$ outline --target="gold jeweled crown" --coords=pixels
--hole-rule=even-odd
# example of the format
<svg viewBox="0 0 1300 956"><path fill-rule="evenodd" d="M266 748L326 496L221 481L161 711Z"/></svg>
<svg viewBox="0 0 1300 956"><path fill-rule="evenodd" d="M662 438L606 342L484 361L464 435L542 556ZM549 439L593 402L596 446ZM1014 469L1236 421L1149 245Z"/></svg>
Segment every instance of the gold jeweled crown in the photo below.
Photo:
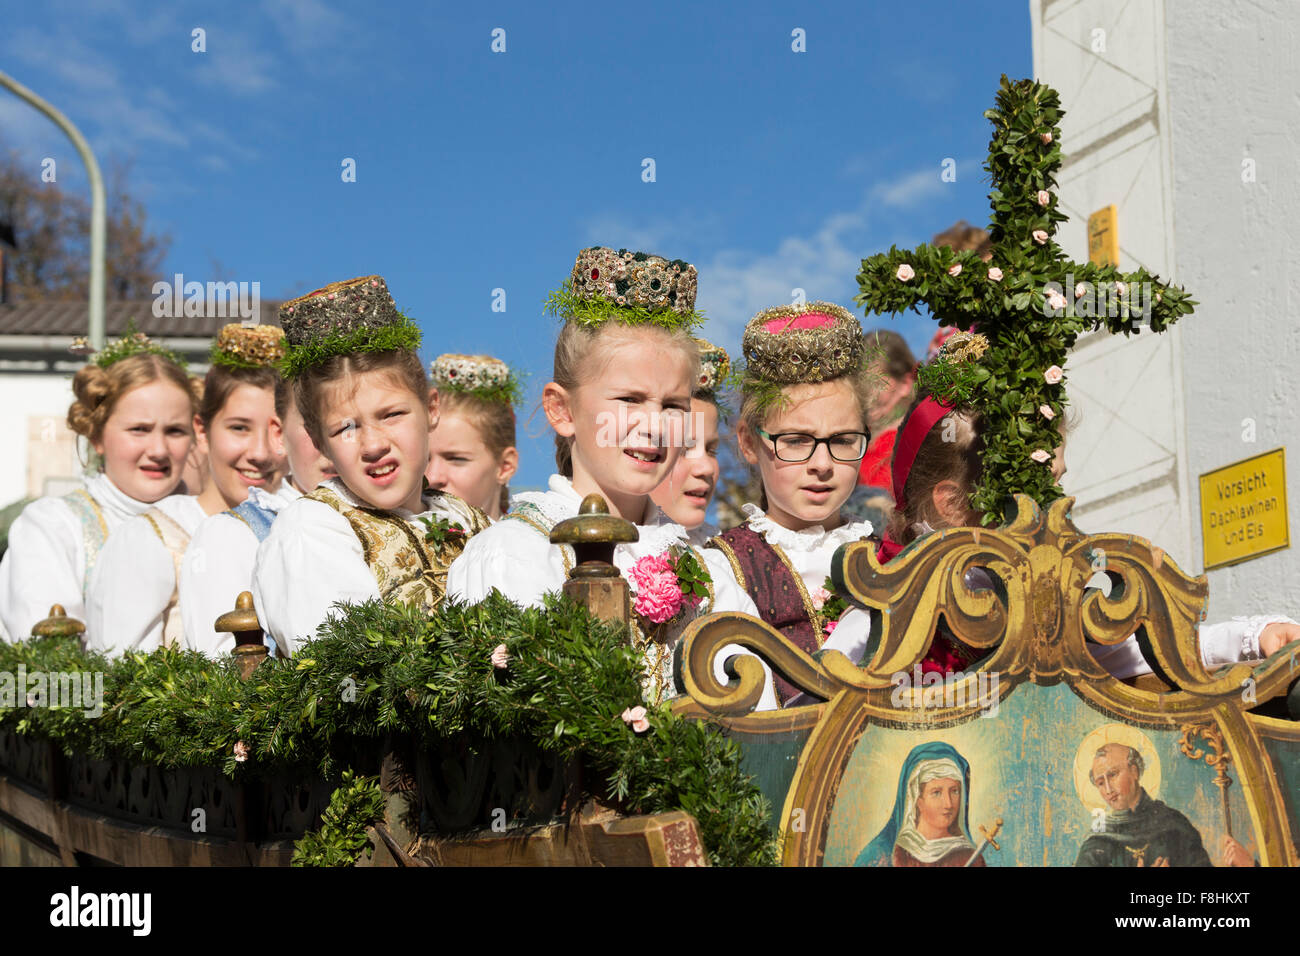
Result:
<svg viewBox="0 0 1300 956"><path fill-rule="evenodd" d="M747 323L742 341L747 377L778 385L814 383L840 377L859 368L863 359L864 341L860 323L852 313L834 304L818 301L800 305L782 305L760 311Z"/></svg>

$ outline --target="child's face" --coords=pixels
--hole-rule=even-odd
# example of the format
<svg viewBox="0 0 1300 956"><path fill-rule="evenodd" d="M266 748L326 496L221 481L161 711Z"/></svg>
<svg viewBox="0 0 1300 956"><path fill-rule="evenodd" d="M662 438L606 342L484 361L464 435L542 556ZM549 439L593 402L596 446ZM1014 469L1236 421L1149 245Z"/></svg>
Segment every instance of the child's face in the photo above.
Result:
<svg viewBox="0 0 1300 956"><path fill-rule="evenodd" d="M611 347L605 354L594 357L581 385L568 391L551 384L560 402L548 405L548 418L559 435L572 438L573 482L580 493L602 493L617 513L636 521L644 512L646 497L666 479L676 462L691 400L692 370L688 356L679 349L666 349L660 336L643 333Z"/></svg>
<svg viewBox="0 0 1300 956"><path fill-rule="evenodd" d="M234 507L246 499L252 486L272 491L277 488L285 470L285 457L272 445L270 432L274 413L273 390L241 383L233 389L206 429L196 417L195 424L201 450L207 453L210 479L216 486L227 506Z"/></svg>
<svg viewBox="0 0 1300 956"><path fill-rule="evenodd" d="M422 485L428 460L429 424L437 409L437 392L431 392L427 404L387 370L377 369L349 376L326 387L322 400L322 429L326 448L320 449L333 464L341 480L354 495L376 508L387 510L405 509L417 513L422 512Z"/></svg>
<svg viewBox="0 0 1300 956"><path fill-rule="evenodd" d="M768 501L768 516L783 526L796 531L819 524L829 528L839 526L839 510L855 489L861 460L845 462L834 459L825 443L817 445L811 458L803 462L790 462L777 459L771 441L758 436L749 428L740 428L738 438L741 451L748 463L758 466ZM843 380L784 388L786 402L767 415L762 427L768 434L801 433L823 438L847 432L865 432L865 423L851 386Z"/></svg>
<svg viewBox="0 0 1300 956"><path fill-rule="evenodd" d="M295 403L291 401L282 421L277 419L273 426L273 439L287 458L289 475L300 492L309 493L325 480L335 477L337 473L328 458L321 454L313 442L304 425L303 419Z"/></svg>
<svg viewBox="0 0 1300 956"><path fill-rule="evenodd" d="M433 490L449 491L493 517L500 516L500 490L514 472L513 456L496 456L489 450L477 428L460 412L445 412L430 434L430 460L425 474Z"/></svg>
<svg viewBox="0 0 1300 956"><path fill-rule="evenodd" d="M135 388L121 395L106 421L100 439L92 445L103 458L105 474L122 492L139 501L154 502L173 493L181 480L187 457L194 442L191 397L170 381L156 380Z"/></svg>
<svg viewBox="0 0 1300 956"><path fill-rule="evenodd" d="M686 436L687 444L665 482L652 493L651 498L671 520L689 529L694 529L703 523L719 476L717 453L719 441L718 410L714 403L693 398Z"/></svg>

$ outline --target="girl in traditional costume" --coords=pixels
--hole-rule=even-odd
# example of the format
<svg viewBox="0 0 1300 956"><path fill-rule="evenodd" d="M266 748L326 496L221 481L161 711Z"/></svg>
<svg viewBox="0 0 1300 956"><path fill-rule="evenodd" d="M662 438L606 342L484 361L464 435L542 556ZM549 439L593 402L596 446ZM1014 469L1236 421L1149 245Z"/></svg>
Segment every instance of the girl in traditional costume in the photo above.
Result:
<svg viewBox="0 0 1300 956"><path fill-rule="evenodd" d="M877 552L881 563L887 563L918 537L940 529L980 525L980 515L969 503L982 474L984 418L978 409L957 401L939 401L924 383L902 424L892 464L893 485L897 508ZM1300 625L1282 615L1256 615L1198 627L1198 642L1203 663L1208 667L1267 657L1286 643L1300 639ZM959 332L948 339L936 361L947 369L930 368L922 372L922 382L959 382L964 365L978 360L988 346L981 335ZM973 668L986 652L967 646L941 624L921 665L923 673L934 671L944 675ZM1116 645L1089 645L1095 659L1116 677L1123 679L1153 673L1134 635ZM999 580L980 567L967 571L966 584L968 588L1002 588ZM1058 480L1065 470L1063 456L1044 453L1035 459Z"/></svg>
<svg viewBox="0 0 1300 956"><path fill-rule="evenodd" d="M272 422L271 437L276 450L285 456L289 471L275 492L253 487L245 501L231 509L203 519L195 532L182 565L179 596L186 646L213 657L228 656L234 645L234 634L216 632L214 625L218 616L232 609L240 592L250 591L257 547L265 540L277 515L291 502L316 489L323 481L336 476L332 464L317 449L294 402L292 384L281 378L275 389L276 420ZM274 653L274 641L267 639Z"/></svg>
<svg viewBox="0 0 1300 956"><path fill-rule="evenodd" d="M411 603L432 611L444 598L447 569L471 536L490 526L485 513L448 492L426 491L424 473L429 460L429 432L440 407L418 356L420 330L397 309L382 277L368 276L334 284L281 305L280 318L286 334L285 375L293 380L295 401L313 443L333 465L337 475L283 508L257 552L252 588L259 620L286 656L314 636L336 602L362 602L376 598Z"/></svg>
<svg viewBox="0 0 1300 956"><path fill-rule="evenodd" d="M694 307L697 280L695 267L682 261L609 248L591 248L579 254L569 282L550 298L549 311L566 319L555 348L554 379L543 389L543 408L556 436L556 469L546 492L515 494L510 514L470 542L450 570L448 591L456 600L479 602L494 589L523 606L541 606L544 594L560 590L575 561L571 546L551 545L548 534L558 522L577 516L583 497L595 493L606 499L610 512L635 524L639 540L614 547L614 563L629 580L639 615L636 640L647 658L646 699L653 704L673 695L672 650L683 623L708 610L755 610L740 590L714 584L723 562L693 549L683 526L662 522L650 495L671 472L681 448L663 437L682 435L699 369L698 349L686 331L701 319ZM696 583L707 594L691 595Z"/></svg>
<svg viewBox="0 0 1300 956"><path fill-rule="evenodd" d="M515 404L521 399L521 383L504 362L486 355L443 354L432 364L432 378L439 395L440 417L430 437L430 462L425 474L432 489L450 491L481 510L494 522L509 510L508 482L518 469L518 453L515 443Z"/></svg>
<svg viewBox="0 0 1300 956"><path fill-rule="evenodd" d="M208 481L200 495L176 494L160 500L151 509L123 523L108 539L91 582L88 604L87 646L113 656L126 651L150 651L159 646L181 646L185 634L179 604L181 566L191 538L203 519L241 504L254 489L271 491L279 487L285 460L272 445L271 434L277 373L272 366L280 351L283 332L276 327L229 324L218 333L194 424L198 443L208 462Z"/></svg>
<svg viewBox="0 0 1300 956"><path fill-rule="evenodd" d="M709 546L725 556L730 577L751 596L763 619L806 653L816 653L836 628L838 647L856 661L866 644L870 628L870 614L857 608L840 620L841 602L834 598L827 584L833 557L839 546L868 537L873 529L869 521L844 521L839 511L855 489L860 463L869 441L867 418L870 384L864 361L863 336L857 318L840 306L817 301L803 306L783 306L760 311L747 325L742 343L747 364L742 381L743 400L736 437L743 457L758 469L763 483L762 505L744 505L745 522L713 538ZM798 690L779 676L774 690L783 705L795 699Z"/></svg>
<svg viewBox="0 0 1300 956"><path fill-rule="evenodd" d="M976 848L970 837L968 818L970 775L969 764L955 748L944 742L931 742L916 746L907 756L900 772L894 807L888 822L858 856L855 866L917 866L940 867L986 866L982 856L968 864Z"/></svg>
<svg viewBox="0 0 1300 956"><path fill-rule="evenodd" d="M73 377L74 400L66 416L70 429L87 439L101 461L100 470L85 479L84 486L66 495L42 497L28 505L10 527L8 548L0 565L0 630L10 641L27 640L34 624L47 617L53 604L62 604L68 616L84 620L90 579L109 534L127 519L145 512L177 489L194 440L193 423L197 400L188 378L172 354L150 343L143 334L133 333L110 345Z"/></svg>
<svg viewBox="0 0 1300 956"><path fill-rule="evenodd" d="M661 510L661 520L678 524L685 528L692 545L703 547L719 530L705 520L719 478L718 447L720 442L719 427L721 412L718 393L728 375L730 360L725 350L702 339L696 339L700 360L700 371L691 400L691 409L686 428L684 449L667 478L650 496Z"/></svg>

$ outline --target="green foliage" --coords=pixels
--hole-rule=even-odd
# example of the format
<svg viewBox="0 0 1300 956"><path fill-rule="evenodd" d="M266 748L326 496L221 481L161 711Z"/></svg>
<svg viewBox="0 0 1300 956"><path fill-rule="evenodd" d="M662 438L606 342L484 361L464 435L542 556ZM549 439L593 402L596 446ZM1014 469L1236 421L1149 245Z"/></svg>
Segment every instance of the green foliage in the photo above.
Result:
<svg viewBox="0 0 1300 956"><path fill-rule="evenodd" d="M416 351L421 343L421 331L412 320L402 314L400 322L375 328L361 327L343 332L332 330L297 346L286 343L284 357L280 364L281 375L287 379L295 378L307 368L337 355L353 353L407 350Z"/></svg>
<svg viewBox="0 0 1300 956"><path fill-rule="evenodd" d="M503 383L492 385L468 386L441 381L436 383L438 389L442 392L460 392L469 394L488 402L505 404L516 407L522 403L524 398L524 386L521 377L512 369Z"/></svg>
<svg viewBox="0 0 1300 956"><path fill-rule="evenodd" d="M1061 440L1057 421L1047 419L1038 409L1046 405L1059 417L1067 403L1064 384L1047 384L1043 373L1053 365L1065 368L1067 353L1081 333L1100 328L1127 336L1138 333L1143 323L1158 333L1194 310L1195 302L1180 288L1164 284L1144 268L1127 274L1114 267L1068 262L1051 237L1066 216L1059 208L1054 191L1061 162L1060 101L1056 91L1032 80L1011 81L1003 75L995 108L984 113L994 127L985 168L991 176L993 261L985 263L973 252L926 245L874 255L862 261L855 301L870 313L899 313L926 304L940 324L974 328L989 339L990 351L968 370L945 373L925 384L981 409L986 420L982 481L970 499L986 525L1000 523L1011 495L1023 492L1044 506L1062 494L1047 465L1029 457L1036 449L1051 453ZM1045 297L1052 287L1063 295L1068 307L1051 309ZM915 276L904 281L897 276L901 265L911 266ZM1148 284L1152 294L1147 302L1133 292ZM1076 297L1079 282L1092 292ZM1035 241L1034 231L1046 233L1046 242ZM990 269L1000 269L1002 278L990 278ZM1046 205L1039 202L1039 191L1048 193ZM948 274L958 264L958 276Z"/></svg>
<svg viewBox="0 0 1300 956"><path fill-rule="evenodd" d="M373 824L382 820L384 813L384 798L376 777L357 777L350 770L343 774L341 786L333 793L328 807L322 815L322 824L319 830L305 834L296 844L291 865L298 867L316 866L325 867L353 866L370 844L365 830Z"/></svg>
<svg viewBox="0 0 1300 956"><path fill-rule="evenodd" d="M441 548L449 537L464 541L465 529L458 523L436 515L420 519L426 528L425 536L426 540Z"/></svg>
<svg viewBox="0 0 1300 956"><path fill-rule="evenodd" d="M573 291L571 280L566 280L561 289L550 292L544 307L546 313L589 327L596 327L606 322L613 321L631 325L654 325L671 331L680 329L691 331L702 325L705 320L704 314L696 309L684 314L669 308L651 310L637 305L620 305L606 298L586 298Z"/></svg>
<svg viewBox="0 0 1300 956"><path fill-rule="evenodd" d="M178 354L154 342L144 333L139 331L133 318L128 323L121 338L107 344L92 357L92 361L102 368L106 368L119 361L137 354L155 354L172 361L182 369L186 369L186 363Z"/></svg>
<svg viewBox="0 0 1300 956"><path fill-rule="evenodd" d="M0 671L104 672L104 713L95 719L75 710L19 707L0 709L0 726L51 737L67 752L123 756L169 768L220 766L229 775L265 775L289 770L331 776L353 768L363 754L372 759L384 736L400 734L420 746L466 735L491 739L524 738L564 759L582 759L590 780L608 780L601 795L635 814L682 809L694 814L714 864L774 863L767 802L741 768L739 749L715 728L677 717L666 707L650 711L651 730L637 736L621 718L623 710L641 703L642 654L627 645L625 627L593 619L585 608L553 595L543 608L522 609L495 591L479 605L443 604L431 617L413 606L375 602L340 607L293 659L268 658L247 681L240 680L232 660L212 661L196 653L168 650L126 655L114 661L81 651L75 639L45 638L0 646ZM300 848L304 860L341 859L355 844L355 822L336 816L334 827ZM492 666L492 650L504 642L510 661L504 672ZM340 815L362 795L339 796ZM235 744L243 742L247 760L237 760Z"/></svg>

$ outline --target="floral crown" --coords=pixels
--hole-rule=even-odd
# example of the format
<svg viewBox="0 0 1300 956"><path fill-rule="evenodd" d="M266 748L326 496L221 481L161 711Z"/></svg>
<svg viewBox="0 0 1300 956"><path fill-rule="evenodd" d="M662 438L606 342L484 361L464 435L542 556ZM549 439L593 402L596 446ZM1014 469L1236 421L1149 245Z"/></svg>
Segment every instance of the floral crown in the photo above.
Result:
<svg viewBox="0 0 1300 956"><path fill-rule="evenodd" d="M730 371L730 359L726 350L701 338L695 340L699 352L700 362L700 373L693 392L698 397L713 398L721 387L727 382Z"/></svg>
<svg viewBox="0 0 1300 956"><path fill-rule="evenodd" d="M918 381L922 388L939 401L948 405L969 404L975 397L980 383L988 377L988 371L979 361L989 349L989 341L984 335L970 331L957 331L947 337L933 360L920 368L917 374Z"/></svg>
<svg viewBox="0 0 1300 956"><path fill-rule="evenodd" d="M222 327L212 347L210 360L212 364L232 368L251 368L276 367L282 362L284 355L284 330L275 326L263 325L245 326L239 323L231 323Z"/></svg>
<svg viewBox="0 0 1300 956"><path fill-rule="evenodd" d="M559 290L551 293L546 304L546 312L591 327L613 320L628 324L649 324L671 329L691 329L703 322L703 316L695 310L697 272L694 266L682 260L670 260L646 253L592 246L579 253L570 277Z"/></svg>
<svg viewBox="0 0 1300 956"><path fill-rule="evenodd" d="M522 401L522 384L519 378L505 362L488 355L465 355L448 353L440 356L431 364L431 377L438 389L471 394L486 401L497 402L513 406Z"/></svg>
<svg viewBox="0 0 1300 956"><path fill-rule="evenodd" d="M279 315L284 331L286 348L281 370L286 379L295 377L309 367L337 355L353 353L418 349L421 339L420 329L397 309L382 276L371 275L334 283L281 305Z"/></svg>
<svg viewBox="0 0 1300 956"><path fill-rule="evenodd" d="M173 362L182 369L186 369L186 363L179 354L156 343L145 334L137 329L134 320L129 320L121 338L107 344L97 353L93 352L86 337L75 337L68 349L75 354L88 356L88 360L105 369L119 361L138 354L154 354Z"/></svg>

